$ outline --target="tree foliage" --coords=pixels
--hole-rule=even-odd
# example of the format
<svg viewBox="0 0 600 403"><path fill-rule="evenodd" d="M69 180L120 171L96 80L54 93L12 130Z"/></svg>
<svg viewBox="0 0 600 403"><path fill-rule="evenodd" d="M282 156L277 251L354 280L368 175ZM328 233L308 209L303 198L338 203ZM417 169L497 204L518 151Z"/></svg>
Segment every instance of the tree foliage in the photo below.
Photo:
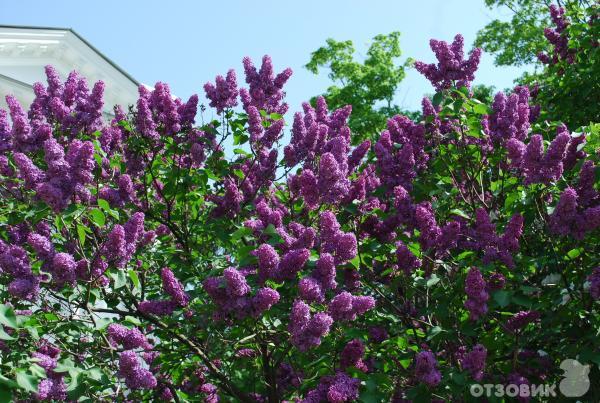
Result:
<svg viewBox="0 0 600 403"><path fill-rule="evenodd" d="M312 53L311 59L305 67L314 74L318 74L321 67L329 70L328 76L335 84L329 87L324 95L329 107L338 108L348 105L352 105L353 111L348 125L355 134L353 141L357 143L366 138L373 138L383 128L388 117L400 112L400 108L392 103L398 86L405 76L405 68L408 62L403 65L399 64L398 60L402 54L399 41L401 32L393 32L387 35L376 35L370 45L364 61L357 61L355 57L355 49L352 41L344 41L340 42L333 39L328 39L325 46L318 49Z"/></svg>

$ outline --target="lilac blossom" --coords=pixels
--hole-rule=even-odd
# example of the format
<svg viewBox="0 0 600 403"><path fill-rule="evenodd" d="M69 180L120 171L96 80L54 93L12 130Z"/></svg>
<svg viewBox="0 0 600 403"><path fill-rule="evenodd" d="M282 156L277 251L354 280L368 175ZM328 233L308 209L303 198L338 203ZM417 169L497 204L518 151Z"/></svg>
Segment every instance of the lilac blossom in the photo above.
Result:
<svg viewBox="0 0 600 403"><path fill-rule="evenodd" d="M464 41L463 36L457 33L452 44L434 39L430 40L430 47L435 54L438 61L437 65L433 64L428 64L419 61L415 62L415 68L430 81L437 91L448 89L454 85L458 88L465 86L469 87L474 78L474 74L477 69L480 59L481 53L481 49L475 48L470 55L468 59L464 60L464 54L463 49Z"/></svg>
<svg viewBox="0 0 600 403"><path fill-rule="evenodd" d="M422 382L428 386L433 387L437 386L441 381L441 373L437 368L438 364L436 359L432 352L428 351L423 351L418 353L415 358L415 376L418 381Z"/></svg>

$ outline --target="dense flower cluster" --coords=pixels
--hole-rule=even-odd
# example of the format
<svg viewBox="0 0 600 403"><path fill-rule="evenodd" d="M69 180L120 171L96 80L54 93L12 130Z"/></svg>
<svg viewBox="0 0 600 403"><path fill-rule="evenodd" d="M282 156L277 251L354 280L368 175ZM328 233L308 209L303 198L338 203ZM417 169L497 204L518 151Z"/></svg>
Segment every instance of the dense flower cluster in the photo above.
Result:
<svg viewBox="0 0 600 403"><path fill-rule="evenodd" d="M591 296L594 300L600 300L600 267L596 267L588 277L588 280L590 284L589 291L589 292Z"/></svg>
<svg viewBox="0 0 600 403"><path fill-rule="evenodd" d="M110 340L117 344L123 345L123 348L127 350L139 348L149 348L151 347L146 338L140 330L136 328L131 329L119 324L113 323L108 326L107 331Z"/></svg>
<svg viewBox="0 0 600 403"><path fill-rule="evenodd" d="M157 381L153 374L147 369L143 365L133 350L128 350L121 353L119 357L119 376L125 379L126 386L132 389L152 389L156 387Z"/></svg>
<svg viewBox="0 0 600 403"><path fill-rule="evenodd" d="M495 95L492 107L492 113L488 116L484 116L484 127L487 127L489 134L493 141L500 143L508 142L512 139L522 142L526 140L529 136L530 122L535 120L535 112L529 104L530 94L529 89L525 86L519 86L515 88L514 92L507 96L504 92L499 92Z"/></svg>
<svg viewBox="0 0 600 403"><path fill-rule="evenodd" d="M337 321L354 321L357 317L374 308L375 306L375 301L373 297L369 296L359 296L353 295L346 291L344 291L333 298L330 302L328 308L332 318Z"/></svg>
<svg viewBox="0 0 600 403"><path fill-rule="evenodd" d="M470 228L465 230L470 239L464 241L465 246L479 250L483 252L483 262L487 264L495 261L499 261L511 269L515 267L513 255L519 251L519 240L523 232L524 218L519 214L513 215L505 227L504 234L500 235L496 234L496 226L492 223L488 212L482 208L476 210L475 224Z"/></svg>
<svg viewBox="0 0 600 403"><path fill-rule="evenodd" d="M430 42L430 47L435 54L438 60L437 64L429 64L419 61L415 62L415 68L429 80L438 91L451 88L454 84L457 88L470 86L470 82L474 80L474 74L479 64L481 53L481 49L475 48L470 55L468 59L464 60L464 50L463 52L464 38L458 33L451 44L433 39Z"/></svg>
<svg viewBox="0 0 600 403"><path fill-rule="evenodd" d="M487 350L482 344L476 344L470 352L464 353L460 360L462 368L470 374L475 381L481 381L484 375L485 364L487 355Z"/></svg>
<svg viewBox="0 0 600 403"><path fill-rule="evenodd" d="M324 401L335 403L350 402L358 398L358 390L360 383L359 379L349 377L349 376L342 372L338 372L335 376L327 376L322 378L317 388L309 392L302 401L302 403L316 403Z"/></svg>
<svg viewBox="0 0 600 403"><path fill-rule="evenodd" d="M340 366L342 370L352 366L365 372L367 371L367 367L363 359L365 351L365 347L361 341L357 339L354 339L345 346L341 353L340 358Z"/></svg>
<svg viewBox="0 0 600 403"><path fill-rule="evenodd" d="M539 312L535 311L520 311L514 315L514 316L507 320L505 327L508 331L514 333L522 329L529 324L538 320L541 316Z"/></svg>
<svg viewBox="0 0 600 403"><path fill-rule="evenodd" d="M327 335L333 322L333 318L327 314L320 312L311 316L309 305L300 300L296 300L293 305L290 315L290 319L288 329L292 335L291 342L301 350L305 350L321 344L321 338Z"/></svg>
<svg viewBox="0 0 600 403"><path fill-rule="evenodd" d="M3 273L7 274L11 277L11 281L8 285L7 289L10 295L27 300L33 300L38 296L39 290L40 280L39 276L34 275L32 271L29 259L25 250L21 247L17 245L9 245L0 240L0 268Z"/></svg>
<svg viewBox="0 0 600 403"><path fill-rule="evenodd" d="M565 15L565 9L552 4L549 7L551 19L555 26L555 28L550 28L548 27L544 29L544 35L548 41L553 47L553 53L549 55L543 52L538 53L537 57L543 64L556 64L561 60L565 60L572 65L574 61L576 51L568 47L569 41L569 36L567 31L566 31L570 24Z"/></svg>
<svg viewBox="0 0 600 403"><path fill-rule="evenodd" d="M579 177L579 182L575 188L568 187L561 194L557 204L549 218L549 226L551 231L555 234L559 234L564 236L570 235L577 239L583 239L587 233L592 231L600 226L600 193L594 188L596 167L592 161L587 161L582 165Z"/></svg>
<svg viewBox="0 0 600 403"><path fill-rule="evenodd" d="M216 82L214 85L210 82L205 84L204 87L207 97L210 101L210 106L215 108L218 114L222 113L224 109L235 107L237 104L238 91L235 70L229 70L225 78L219 75L216 78Z"/></svg>
<svg viewBox="0 0 600 403"><path fill-rule="evenodd" d="M434 387L438 385L441 381L441 373L437 368L438 364L433 353L429 351L423 351L418 353L415 358L415 376L417 380L429 386Z"/></svg>
<svg viewBox="0 0 600 403"><path fill-rule="evenodd" d="M38 391L35 397L41 401L53 401L51 400L64 401L67 397L67 386L64 381L64 375L65 374L53 371L57 368L57 362L61 352L61 350L48 342L43 341L37 351L32 354L32 357L38 365L46 371L47 378L42 380L38 386Z"/></svg>
<svg viewBox="0 0 600 403"><path fill-rule="evenodd" d="M248 296L251 290L243 273L233 268L228 268L224 270L222 277L210 277L203 282L203 287L219 309L215 312L215 317L223 319L228 316L232 316L239 319L249 315L258 316L264 311L269 309L278 302L280 297L278 292L270 288L266 287L258 289L254 296Z"/></svg>
<svg viewBox="0 0 600 403"><path fill-rule="evenodd" d="M567 152L571 137L564 126L559 126L556 137L553 139L545 153L544 152L543 139L541 135L535 135L531 136L530 142L526 145L521 141L515 138L509 139L506 144L509 159L511 160L511 166L520 170L524 177L524 184L542 183L547 184L551 182L556 181L561 177L564 169L564 162L567 156Z"/></svg>
<svg viewBox="0 0 600 403"><path fill-rule="evenodd" d="M469 271L465 280L465 291L467 298L464 305L470 313L470 320L477 320L487 313L487 302L489 298L489 295L486 289L486 283L480 271L476 267L472 267Z"/></svg>
<svg viewBox="0 0 600 403"><path fill-rule="evenodd" d="M425 140L425 129L423 125L416 124L406 116L396 116L388 121L388 129L383 132L374 147L374 150L377 157L377 165L382 182L391 189L398 185L403 187L409 191L412 187L412 183L416 176L418 170L422 170L426 165L428 158L428 154L424 152Z"/></svg>

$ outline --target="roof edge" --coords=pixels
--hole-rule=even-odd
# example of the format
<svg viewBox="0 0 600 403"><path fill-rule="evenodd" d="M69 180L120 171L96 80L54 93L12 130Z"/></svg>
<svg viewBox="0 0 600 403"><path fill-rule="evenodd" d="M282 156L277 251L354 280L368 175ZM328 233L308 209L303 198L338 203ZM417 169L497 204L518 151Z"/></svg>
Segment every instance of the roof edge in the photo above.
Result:
<svg viewBox="0 0 600 403"><path fill-rule="evenodd" d="M37 30L48 30L63 31L67 31L71 33L82 42L96 53L103 59L139 88L140 82L138 81L117 64L98 49L72 28L48 27L35 26L19 25L14 25L0 24L0 28L28 29Z"/></svg>

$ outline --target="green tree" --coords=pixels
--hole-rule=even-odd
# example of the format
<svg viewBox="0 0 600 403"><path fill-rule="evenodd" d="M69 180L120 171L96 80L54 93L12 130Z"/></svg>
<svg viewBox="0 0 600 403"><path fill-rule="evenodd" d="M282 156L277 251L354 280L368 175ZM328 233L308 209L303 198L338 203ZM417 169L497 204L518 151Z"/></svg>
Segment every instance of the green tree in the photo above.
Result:
<svg viewBox="0 0 600 403"><path fill-rule="evenodd" d="M337 41L333 39L328 39L325 46L321 47L311 54L311 58L306 68L314 74L318 74L320 68L329 68L328 76L334 83L323 95L332 109L351 104L353 109L349 125L354 134L353 142L357 143L367 138L372 138L385 126L387 118L401 111L399 107L393 104L393 99L398 86L405 76L405 67L411 61L407 60L404 64L398 64L398 58L402 55L399 42L400 32L393 32L387 35L378 35L374 37L367 52L367 56L363 62L355 60L355 49L352 41Z"/></svg>
<svg viewBox="0 0 600 403"><path fill-rule="evenodd" d="M485 4L490 8L508 8L513 14L509 21L503 21L495 19L478 32L475 42L475 46L480 47L487 52L495 55L495 64L501 66L507 66L511 65L520 66L536 62L536 54L547 47L542 31L550 24L548 10L549 1L545 0L485 0Z"/></svg>
<svg viewBox="0 0 600 403"><path fill-rule="evenodd" d="M543 112L540 118L545 119L550 116L565 123L573 130L600 120L600 68L598 62L598 39L600 35L600 25L597 18L599 10L595 2L584 0L562 1L558 0L557 5L564 8L566 25L559 36L567 40L568 57L559 57L547 64L542 64L536 56L541 53L548 55L552 59L559 52L544 35L545 28L556 28L555 23L549 18L551 2L544 0L485 0L487 7L508 7L514 14L509 21L494 20L481 30L474 44L495 55L495 64L520 66L534 63L535 70L518 78L517 83L540 88L536 100L541 106Z"/></svg>

